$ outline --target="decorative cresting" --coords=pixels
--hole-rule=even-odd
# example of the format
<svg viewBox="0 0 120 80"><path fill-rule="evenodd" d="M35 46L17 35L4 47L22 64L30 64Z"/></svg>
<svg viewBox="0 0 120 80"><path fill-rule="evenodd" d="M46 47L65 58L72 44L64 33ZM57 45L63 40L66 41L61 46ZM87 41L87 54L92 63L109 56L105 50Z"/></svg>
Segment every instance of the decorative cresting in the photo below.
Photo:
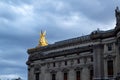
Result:
<svg viewBox="0 0 120 80"><path fill-rule="evenodd" d="M39 42L39 46L47 46L48 45L47 41L45 37L46 33L46 31L43 32L41 31Z"/></svg>

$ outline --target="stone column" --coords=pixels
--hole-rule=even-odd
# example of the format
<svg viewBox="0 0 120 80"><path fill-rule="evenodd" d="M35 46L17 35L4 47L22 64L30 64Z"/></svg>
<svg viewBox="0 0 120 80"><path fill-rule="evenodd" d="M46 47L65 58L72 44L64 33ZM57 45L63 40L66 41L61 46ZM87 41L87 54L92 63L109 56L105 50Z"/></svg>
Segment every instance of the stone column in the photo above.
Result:
<svg viewBox="0 0 120 80"><path fill-rule="evenodd" d="M90 69L89 71L88 67L85 66L85 68L84 66L81 72L81 80L90 80Z"/></svg>
<svg viewBox="0 0 120 80"><path fill-rule="evenodd" d="M56 76L56 80L63 80L63 72L62 71L58 71Z"/></svg>
<svg viewBox="0 0 120 80"><path fill-rule="evenodd" d="M94 80L103 80L104 78L104 60L103 56L104 46L101 44L96 44L98 45L94 45L93 48L93 53L94 65L93 63L94 67L93 65L94 69Z"/></svg>
<svg viewBox="0 0 120 80"><path fill-rule="evenodd" d="M75 73L74 69L70 69L68 75L68 80L75 80Z"/></svg>

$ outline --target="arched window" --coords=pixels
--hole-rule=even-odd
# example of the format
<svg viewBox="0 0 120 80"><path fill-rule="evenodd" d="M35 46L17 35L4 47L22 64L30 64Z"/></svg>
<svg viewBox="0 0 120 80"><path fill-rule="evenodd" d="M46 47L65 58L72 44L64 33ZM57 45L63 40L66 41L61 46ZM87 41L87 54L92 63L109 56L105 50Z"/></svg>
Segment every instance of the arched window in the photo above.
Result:
<svg viewBox="0 0 120 80"><path fill-rule="evenodd" d="M66 71L64 74L64 80L68 80L68 73Z"/></svg>
<svg viewBox="0 0 120 80"><path fill-rule="evenodd" d="M91 68L90 73L90 80L93 80L93 70Z"/></svg>
<svg viewBox="0 0 120 80"><path fill-rule="evenodd" d="M39 73L35 73L35 80L39 80Z"/></svg>
<svg viewBox="0 0 120 80"><path fill-rule="evenodd" d="M80 71L76 71L76 80L80 80Z"/></svg>
<svg viewBox="0 0 120 80"><path fill-rule="evenodd" d="M113 60L108 60L107 63L108 77L113 77L113 72L114 74L113 69Z"/></svg>
<svg viewBox="0 0 120 80"><path fill-rule="evenodd" d="M52 74L52 80L56 80L56 74Z"/></svg>

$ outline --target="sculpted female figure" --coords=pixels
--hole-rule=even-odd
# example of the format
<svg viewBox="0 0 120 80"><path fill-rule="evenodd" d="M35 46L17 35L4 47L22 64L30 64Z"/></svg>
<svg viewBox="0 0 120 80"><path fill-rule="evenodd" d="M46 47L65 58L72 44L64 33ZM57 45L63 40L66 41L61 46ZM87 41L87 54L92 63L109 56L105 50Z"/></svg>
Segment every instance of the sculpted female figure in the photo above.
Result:
<svg viewBox="0 0 120 80"><path fill-rule="evenodd" d="M116 17L116 19L117 25L120 25L120 11L118 7L117 7L115 11Z"/></svg>

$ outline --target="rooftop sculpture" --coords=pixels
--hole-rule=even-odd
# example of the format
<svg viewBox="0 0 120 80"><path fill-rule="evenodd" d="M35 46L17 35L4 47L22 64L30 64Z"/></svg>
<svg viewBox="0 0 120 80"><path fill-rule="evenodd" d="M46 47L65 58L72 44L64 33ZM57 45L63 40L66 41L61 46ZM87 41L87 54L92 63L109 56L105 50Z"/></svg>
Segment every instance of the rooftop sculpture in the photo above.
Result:
<svg viewBox="0 0 120 80"><path fill-rule="evenodd" d="M116 7L115 13L116 19L116 25L120 25L120 12L119 7Z"/></svg>
<svg viewBox="0 0 120 80"><path fill-rule="evenodd" d="M39 43L39 46L47 46L48 45L47 41L45 37L46 33L46 31L43 32L41 31Z"/></svg>

